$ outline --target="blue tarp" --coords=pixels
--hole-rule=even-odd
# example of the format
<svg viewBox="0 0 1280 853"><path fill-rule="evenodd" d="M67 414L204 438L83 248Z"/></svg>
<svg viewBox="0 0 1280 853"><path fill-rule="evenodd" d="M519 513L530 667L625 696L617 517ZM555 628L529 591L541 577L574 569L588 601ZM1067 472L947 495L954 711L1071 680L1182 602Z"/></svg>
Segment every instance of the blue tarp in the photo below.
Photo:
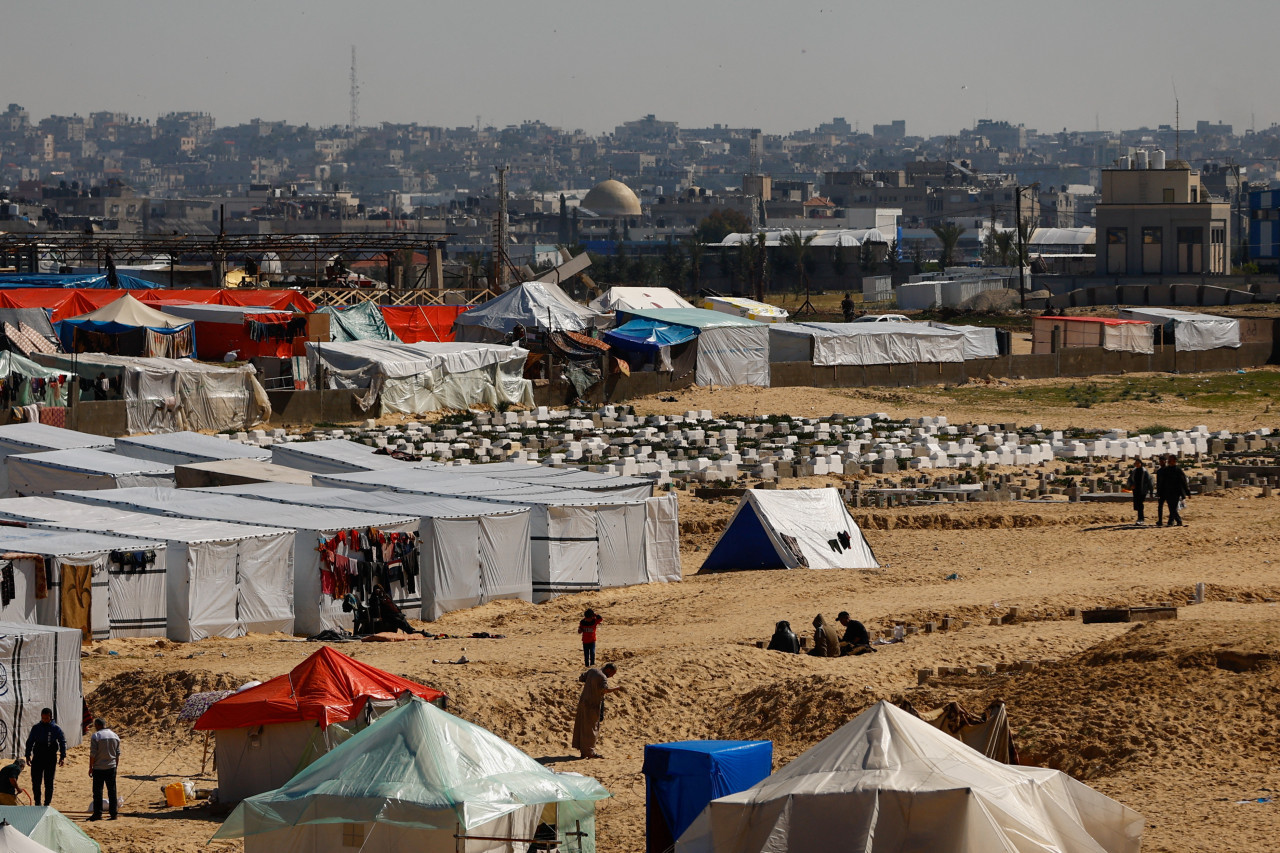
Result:
<svg viewBox="0 0 1280 853"><path fill-rule="evenodd" d="M699 740L646 745L642 770L646 778L647 848L651 853L667 850L712 800L748 789L772 773L772 741L733 741Z"/></svg>
<svg viewBox="0 0 1280 853"><path fill-rule="evenodd" d="M637 318L630 321L616 328L602 332L602 338L612 345L625 349L651 349L685 343L698 337L697 330L690 327Z"/></svg>
<svg viewBox="0 0 1280 853"><path fill-rule="evenodd" d="M98 274L71 274L67 275L47 274L0 274L0 289L23 288L32 287L106 289L112 287L108 282L108 276L104 273ZM118 288L132 290L158 289L159 285L127 274L117 273Z"/></svg>
<svg viewBox="0 0 1280 853"><path fill-rule="evenodd" d="M782 569L786 568L755 509L755 505L748 502L742 505L699 571L713 572L744 569Z"/></svg>

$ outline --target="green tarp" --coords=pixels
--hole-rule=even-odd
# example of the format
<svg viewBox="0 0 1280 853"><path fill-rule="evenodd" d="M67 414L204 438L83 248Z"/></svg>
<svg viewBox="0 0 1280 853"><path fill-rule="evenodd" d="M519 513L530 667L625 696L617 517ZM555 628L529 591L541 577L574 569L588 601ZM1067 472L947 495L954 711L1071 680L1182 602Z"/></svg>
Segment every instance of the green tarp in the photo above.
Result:
<svg viewBox="0 0 1280 853"><path fill-rule="evenodd" d="M472 830L527 807L555 803L561 833L583 831L588 838L575 837L564 849L589 853L594 850L594 802L611 796L596 780L581 775L555 773L486 729L465 721L414 697L314 762L282 787L242 801L212 838L216 839L244 838L265 833L328 824L390 824L403 829L453 832ZM282 838L279 849L289 846L287 841Z"/></svg>
<svg viewBox="0 0 1280 853"><path fill-rule="evenodd" d="M348 342L364 340L379 340L400 342L400 338L389 328L379 306L372 302L365 302L345 308L326 306L317 309L317 313L324 313L330 315L330 337L332 342Z"/></svg>
<svg viewBox="0 0 1280 853"><path fill-rule="evenodd" d="M73 821L51 807L41 806L0 806L0 820L6 821L23 834L57 853L101 853L101 847L81 830Z"/></svg>

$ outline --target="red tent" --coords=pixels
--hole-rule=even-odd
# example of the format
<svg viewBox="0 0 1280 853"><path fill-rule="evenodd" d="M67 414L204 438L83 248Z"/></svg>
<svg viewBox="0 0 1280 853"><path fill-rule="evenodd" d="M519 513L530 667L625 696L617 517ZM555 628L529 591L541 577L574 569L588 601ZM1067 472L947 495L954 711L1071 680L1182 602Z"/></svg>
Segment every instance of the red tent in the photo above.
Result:
<svg viewBox="0 0 1280 853"><path fill-rule="evenodd" d="M453 330L454 320L471 306L431 305L433 306L381 306L381 311L389 328L405 343L428 342L450 342L455 340Z"/></svg>
<svg viewBox="0 0 1280 853"><path fill-rule="evenodd" d="M52 321L56 322L93 311L118 299L128 291L117 289L72 289L50 288L14 288L0 291L0 307L15 308L40 308L52 310Z"/></svg>
<svg viewBox="0 0 1280 853"><path fill-rule="evenodd" d="M444 696L443 692L375 668L325 646L307 658L288 673L249 689L229 696L213 704L197 721L193 728L206 731L295 722L318 721L321 727L350 720L358 715L368 700L392 700L408 691L428 701L434 701Z"/></svg>

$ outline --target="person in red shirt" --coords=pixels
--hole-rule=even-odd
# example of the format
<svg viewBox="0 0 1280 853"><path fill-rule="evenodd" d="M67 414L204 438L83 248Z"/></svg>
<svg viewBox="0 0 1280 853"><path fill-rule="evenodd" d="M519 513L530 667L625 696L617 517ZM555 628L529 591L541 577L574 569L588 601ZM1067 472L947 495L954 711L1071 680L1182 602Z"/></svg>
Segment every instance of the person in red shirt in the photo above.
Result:
<svg viewBox="0 0 1280 853"><path fill-rule="evenodd" d="M603 620L593 609L588 608L576 629L581 636L583 646L584 662L585 666L592 667L595 663L595 654L597 627Z"/></svg>

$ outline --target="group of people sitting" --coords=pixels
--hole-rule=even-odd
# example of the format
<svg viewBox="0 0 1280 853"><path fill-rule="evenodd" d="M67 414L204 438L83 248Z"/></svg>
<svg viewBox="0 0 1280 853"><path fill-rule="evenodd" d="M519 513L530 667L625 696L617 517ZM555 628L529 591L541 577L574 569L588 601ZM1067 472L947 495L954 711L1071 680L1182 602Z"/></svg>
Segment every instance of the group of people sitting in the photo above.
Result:
<svg viewBox="0 0 1280 853"><path fill-rule="evenodd" d="M844 628L843 637L819 614L813 619L814 635L813 647L807 654L819 657L838 657L848 655L858 655L875 652L869 632L861 622L852 618L847 611L841 611L836 619ZM801 649L799 639L790 626L789 621L779 621L766 649L799 655Z"/></svg>
<svg viewBox="0 0 1280 853"><path fill-rule="evenodd" d="M342 607L344 611L353 614L353 632L357 637L383 632L417 634L424 636L431 636L428 631L414 629L390 595L380 584L374 584L366 606L354 593L348 593L344 598Z"/></svg>

